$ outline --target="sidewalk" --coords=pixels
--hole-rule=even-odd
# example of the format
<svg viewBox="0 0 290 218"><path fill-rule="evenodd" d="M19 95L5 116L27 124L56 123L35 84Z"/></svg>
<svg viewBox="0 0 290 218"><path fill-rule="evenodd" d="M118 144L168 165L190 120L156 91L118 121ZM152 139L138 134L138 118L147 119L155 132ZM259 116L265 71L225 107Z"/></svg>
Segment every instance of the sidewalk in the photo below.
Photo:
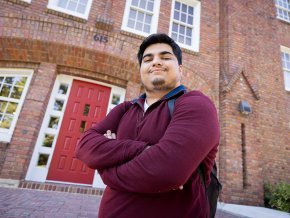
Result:
<svg viewBox="0 0 290 218"><path fill-rule="evenodd" d="M229 213L236 214L240 214L238 215L250 218L290 218L290 214L285 212L280 211L262 207L248 206L241 205L229 204L219 203L218 206L219 211L225 211Z"/></svg>
<svg viewBox="0 0 290 218"><path fill-rule="evenodd" d="M24 189L0 188L0 218L18 218L22 217L49 218L88 218L97 217L97 215L101 197L97 196L80 194L76 194L61 192L45 191ZM253 207L225 204L220 204L217 213L216 218L238 218L253 217L258 218L262 217L264 218L268 217L279 218L290 218L289 214L279 212L275 213L271 210L267 209L267 214L261 213L259 209L250 209ZM243 213L248 210L249 214ZM284 215L286 216L279 216Z"/></svg>

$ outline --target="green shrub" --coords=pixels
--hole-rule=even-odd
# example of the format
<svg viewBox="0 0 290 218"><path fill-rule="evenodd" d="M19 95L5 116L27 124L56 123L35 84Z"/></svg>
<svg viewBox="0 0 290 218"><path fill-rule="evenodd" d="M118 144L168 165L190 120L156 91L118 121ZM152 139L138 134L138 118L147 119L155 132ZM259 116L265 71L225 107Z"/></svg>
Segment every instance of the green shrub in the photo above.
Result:
<svg viewBox="0 0 290 218"><path fill-rule="evenodd" d="M270 184L265 184L264 187L264 198L265 206L268 207L280 210L287 212L290 212L290 184L282 183L281 183L276 186L274 186Z"/></svg>

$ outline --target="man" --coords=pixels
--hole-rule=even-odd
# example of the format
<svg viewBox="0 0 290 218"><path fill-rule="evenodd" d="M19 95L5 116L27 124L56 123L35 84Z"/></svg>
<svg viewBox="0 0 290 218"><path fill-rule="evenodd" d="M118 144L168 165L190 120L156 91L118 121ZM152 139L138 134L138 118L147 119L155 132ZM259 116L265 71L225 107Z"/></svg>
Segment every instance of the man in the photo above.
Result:
<svg viewBox="0 0 290 218"><path fill-rule="evenodd" d="M210 182L210 172L213 166L219 140L219 130L216 110L212 102L198 90L185 93L185 88L181 85L182 71L182 57L180 48L171 38L164 34L153 34L146 38L140 46L138 54L141 79L146 92L133 102L125 102L114 108L102 122L85 132L77 147L76 156L90 167L98 170L104 182L107 186L102 197L99 213L100 218L176 218L208 217L209 211L205 191L200 177L197 170L198 166L203 162L206 184ZM168 105L168 99L176 98L172 118L169 112Z"/></svg>

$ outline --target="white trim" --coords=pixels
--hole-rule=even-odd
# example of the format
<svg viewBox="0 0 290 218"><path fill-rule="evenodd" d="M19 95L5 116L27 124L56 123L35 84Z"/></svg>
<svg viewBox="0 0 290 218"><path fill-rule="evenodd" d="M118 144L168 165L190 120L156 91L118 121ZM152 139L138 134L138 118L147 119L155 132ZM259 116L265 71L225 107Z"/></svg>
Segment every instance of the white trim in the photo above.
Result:
<svg viewBox="0 0 290 218"><path fill-rule="evenodd" d="M290 68L284 68L283 65L283 61L281 57L282 68L284 77L283 76L285 89L287 91L290 91ZM280 46L281 53L285 53L289 54L290 57L290 48L284 46Z"/></svg>
<svg viewBox="0 0 290 218"><path fill-rule="evenodd" d="M31 3L31 0L20 0L28 3Z"/></svg>
<svg viewBox="0 0 290 218"><path fill-rule="evenodd" d="M275 0L276 12L276 18L286 22L290 23L290 10L287 8L283 7L279 5L278 6L277 0ZM282 17L281 18L278 12L279 9L284 11L284 12L288 13L288 20Z"/></svg>
<svg viewBox="0 0 290 218"><path fill-rule="evenodd" d="M121 29L125 31L140 35L145 37L149 36L149 35L157 32L159 15L160 5L160 0L156 0L154 1L153 12L150 28L150 33L146 33L138 30L127 27L127 21L128 23L130 9L132 2L132 0L126 0L125 8L123 17Z"/></svg>
<svg viewBox="0 0 290 218"><path fill-rule="evenodd" d="M107 113L116 105L112 104L112 100L114 95L120 95L120 102L123 102L125 98L125 94L126 90L122 88L101 82L87 79L79 77L74 77L66 75L58 75L55 82L49 102L46 111L43 122L41 126L29 167L25 179L28 180L40 182L45 182L46 180L49 168L53 154L59 131L63 117L73 81L73 79L101 85L111 88L111 91L108 104L108 108ZM42 144L45 134L54 134L55 136L53 143L51 148L43 147ZM49 158L46 167L37 167L38 157L40 153L48 154ZM92 186L100 188L106 187L105 186L96 170ZM59 117L59 121L57 129L48 128L50 116L55 116ZM62 111L54 111L53 107L55 99L60 99L64 100ZM68 84L68 89L65 95L58 93L59 86L64 83ZM75 184L74 182L70 184Z"/></svg>
<svg viewBox="0 0 290 218"><path fill-rule="evenodd" d="M20 113L22 107L31 81L32 76L34 71L31 69L22 69L4 68L0 68L0 76L12 76L14 77L19 76L23 76L27 77L26 83L24 87L23 86L23 91L20 99L17 101L18 105L13 118L11 125L9 129L0 128L0 137L2 142L10 142ZM7 98L3 97L0 96L0 99L3 100L7 100Z"/></svg>
<svg viewBox="0 0 290 218"><path fill-rule="evenodd" d="M281 45L280 48L281 52L289 53L290 55L290 48L286 47Z"/></svg>
<svg viewBox="0 0 290 218"><path fill-rule="evenodd" d="M194 17L192 39L192 46L189 46L185 44L177 42L176 40L176 42L179 46L186 49L196 51L194 52L199 52L200 36L200 21L201 9L201 5L200 1L196 0L188 1L190 0L179 0L177 1L188 5L194 7ZM174 0L172 1L171 10L170 22L169 31L169 36L173 35L172 34L172 29L174 14L174 9L176 0Z"/></svg>
<svg viewBox="0 0 290 218"><path fill-rule="evenodd" d="M74 11L69 10L61 7L57 6L58 1L62 1L60 0L49 0L48 3L47 8L57 11L67 14L77 17L82 18L88 20L88 18L90 11L92 3L92 0L88 0L84 14Z"/></svg>

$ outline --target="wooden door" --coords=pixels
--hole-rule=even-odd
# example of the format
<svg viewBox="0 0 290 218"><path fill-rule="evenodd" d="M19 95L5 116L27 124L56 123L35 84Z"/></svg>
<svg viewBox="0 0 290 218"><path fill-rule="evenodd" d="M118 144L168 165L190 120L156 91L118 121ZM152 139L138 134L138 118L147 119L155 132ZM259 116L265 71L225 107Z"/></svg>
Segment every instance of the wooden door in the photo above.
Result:
<svg viewBox="0 0 290 218"><path fill-rule="evenodd" d="M74 156L76 144L77 144L81 134L83 132L88 128L102 120L106 115L111 88L99 85L82 81L74 80L72 86L63 119L61 127L48 173L47 180L61 181L65 182L87 184L92 184L94 175L94 171L86 166Z"/></svg>

